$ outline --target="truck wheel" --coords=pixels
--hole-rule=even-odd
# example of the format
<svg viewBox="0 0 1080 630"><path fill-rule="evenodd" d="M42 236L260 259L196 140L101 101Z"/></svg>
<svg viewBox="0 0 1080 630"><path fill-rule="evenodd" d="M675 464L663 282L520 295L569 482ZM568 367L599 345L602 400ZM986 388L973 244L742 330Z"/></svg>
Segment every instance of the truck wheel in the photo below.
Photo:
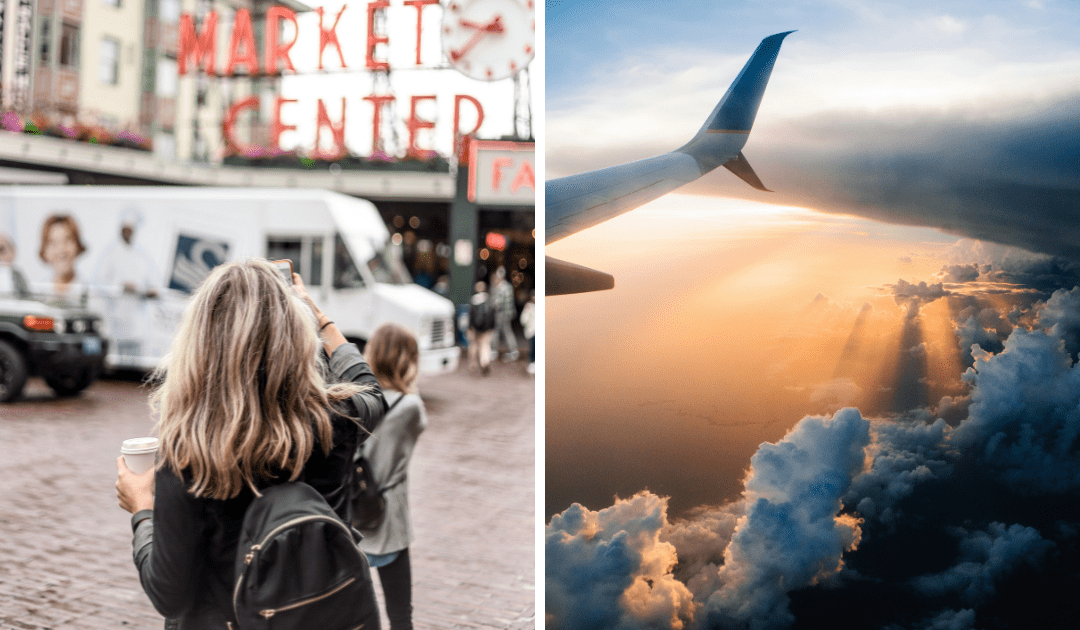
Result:
<svg viewBox="0 0 1080 630"><path fill-rule="evenodd" d="M62 397L70 397L78 394L89 386L94 380L90 370L83 370L83 371L46 377L46 382L56 395Z"/></svg>
<svg viewBox="0 0 1080 630"><path fill-rule="evenodd" d="M22 391L28 376L28 365L26 359L17 347L4 340L0 340L0 403L9 401L18 396Z"/></svg>

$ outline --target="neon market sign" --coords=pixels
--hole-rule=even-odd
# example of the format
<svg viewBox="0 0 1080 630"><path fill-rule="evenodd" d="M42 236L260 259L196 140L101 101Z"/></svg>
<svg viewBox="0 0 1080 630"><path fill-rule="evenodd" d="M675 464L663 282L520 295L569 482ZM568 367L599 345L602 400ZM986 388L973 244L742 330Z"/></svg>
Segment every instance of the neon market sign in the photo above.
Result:
<svg viewBox="0 0 1080 630"><path fill-rule="evenodd" d="M290 54L299 35L296 13L287 7L275 6L267 10L264 27L265 41L261 52L256 45L251 13L246 9L236 10L229 39L227 58L222 71L218 72L218 14L213 11L206 13L197 29L192 14L180 15L178 45L178 75L203 73L211 77L244 77L277 76L283 71L297 73ZM346 156L346 99L341 97L340 118L333 120L323 99L318 98L316 109L315 144L312 157L333 160ZM376 34L376 12L390 6L389 0L374 0L366 6L367 37L365 48L364 67L370 71L386 71L392 69L384 54L391 38L386 34ZM325 70L325 60L336 57L341 69L349 69L336 30L348 6L343 6L332 20L321 7L314 10L319 16L318 70ZM421 130L435 129L435 122L418 116L417 110L437 101L436 94L409 95L406 125L408 132L407 157L434 157L435 151L417 146ZM453 129L455 151L459 146L459 139L476 133L484 119L483 107L478 99L468 94L454 94ZM260 96L252 95L230 104L223 119L223 133L227 152L250 155L258 152L259 147L242 145L233 131L238 118L245 110L260 111ZM361 98L374 106L370 125L373 131L371 155L380 155L380 129L382 125L382 110L396 101L395 95L372 93ZM278 96L273 103L270 139L272 149L278 149L282 133L296 130L296 126L282 123L282 109L299 101ZM424 7L439 5L439 0L403 0L403 5L415 8L415 66L421 66L421 37L424 21ZM281 41L281 22L292 23L292 41ZM319 142L325 131L333 141L330 151L320 150ZM470 129L460 129L463 114L475 117L475 125Z"/></svg>

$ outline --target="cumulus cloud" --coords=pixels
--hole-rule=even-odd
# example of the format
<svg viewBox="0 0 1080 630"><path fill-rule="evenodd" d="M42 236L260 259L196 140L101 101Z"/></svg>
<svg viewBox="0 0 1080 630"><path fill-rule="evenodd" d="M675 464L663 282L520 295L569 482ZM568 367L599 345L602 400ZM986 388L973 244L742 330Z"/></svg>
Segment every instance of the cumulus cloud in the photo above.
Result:
<svg viewBox="0 0 1080 630"><path fill-rule="evenodd" d="M662 532L661 539L674 545L678 555L678 565L674 572L676 578L685 582L702 573L705 568L711 565L713 574L723 561L723 554L734 533L739 520L744 514L744 505L740 500L721 506L702 506L689 511L683 518L675 520ZM692 582L689 586L692 592L712 592L700 585L696 589Z"/></svg>
<svg viewBox="0 0 1080 630"><path fill-rule="evenodd" d="M611 507L595 512L576 503L560 514L553 516L546 530L545 552L546 570L546 625L550 630L607 629L630 630L661 627L679 630L693 619L693 602L689 590L672 576L671 570L677 561L674 546L659 540L660 531L666 524L667 500L647 492L642 492L629 499L619 500Z"/></svg>
<svg viewBox="0 0 1080 630"><path fill-rule="evenodd" d="M931 301L951 294L949 291L945 290L942 283L932 284L929 285L924 281L914 284L901 279L894 285L890 285L892 289L894 297L898 303L912 298L925 301Z"/></svg>
<svg viewBox="0 0 1080 630"><path fill-rule="evenodd" d="M861 534L858 519L842 513L842 498L865 462L865 448L870 442L869 423L857 410L848 408L830 417L805 417L777 444L764 443L753 457L742 500L724 506L700 508L673 522L667 522L666 500L645 491L596 513L576 504L552 518L546 530L547 620L548 629L607 628L620 629L701 627L786 627L792 621L787 595L792 589L814 584L839 572L843 566L842 554L856 548Z"/></svg>
<svg viewBox="0 0 1080 630"><path fill-rule="evenodd" d="M961 361L965 368L973 366L975 361L973 354L973 346L977 346L979 351L994 353L999 352L1003 349L1003 343L996 333L989 330L975 316L971 316L957 324L954 330L958 341L961 354Z"/></svg>
<svg viewBox="0 0 1080 630"><path fill-rule="evenodd" d="M778 444L763 444L751 460L752 470L745 487L746 516L740 519L717 574L720 587L705 599L705 618L724 627L784 628L794 620L788 607L790 590L816 583L842 569L842 554L857 546L861 533L857 519L841 514L841 498L864 463L864 449L869 443L869 424L856 409L847 408L830 417L805 417Z"/></svg>
<svg viewBox="0 0 1080 630"><path fill-rule="evenodd" d="M844 499L855 506L860 515L886 523L892 523L900 516L896 506L900 500L912 494L919 483L948 476L952 471L943 441L948 428L944 420L939 419L930 424L922 422L878 421L873 424L874 443L867 449L871 464L865 472L856 477Z"/></svg>
<svg viewBox="0 0 1080 630"><path fill-rule="evenodd" d="M964 265L952 265L944 267L941 272L944 282L957 283L973 282L978 279L980 274L978 265L972 264L966 264Z"/></svg>
<svg viewBox="0 0 1080 630"><path fill-rule="evenodd" d="M1037 325L1049 329L1052 334L1063 339L1066 348L1075 362L1080 351L1080 285L1067 291L1063 289L1056 290L1038 313Z"/></svg>
<svg viewBox="0 0 1080 630"><path fill-rule="evenodd" d="M1080 460L1077 456L1080 432L1080 370L1073 369L1070 359L1062 350L1062 339L1041 331L1028 331L1018 328L1008 337L1003 352L993 355L980 351L975 352L976 365L962 376L972 387L969 415L952 434L951 441L957 448L971 452L1015 488L1033 493L1070 491L1080 488Z"/></svg>
<svg viewBox="0 0 1080 630"><path fill-rule="evenodd" d="M971 532L960 530L956 533L963 538L960 543L960 561L946 571L916 578L913 583L917 590L928 596L958 595L961 601L969 605L978 605L996 594L996 582L1023 563L1038 564L1055 543L1042 538L1037 530L1017 524L1007 527L1003 523L995 522L990 524L988 530Z"/></svg>

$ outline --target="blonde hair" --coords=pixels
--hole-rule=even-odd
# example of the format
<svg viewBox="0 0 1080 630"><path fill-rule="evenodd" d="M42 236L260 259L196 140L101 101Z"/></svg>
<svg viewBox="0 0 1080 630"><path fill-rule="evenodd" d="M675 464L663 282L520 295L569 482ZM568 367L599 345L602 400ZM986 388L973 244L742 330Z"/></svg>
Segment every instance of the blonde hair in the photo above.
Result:
<svg viewBox="0 0 1080 630"><path fill-rule="evenodd" d="M415 393L418 374L418 364L419 358L417 341L410 331L394 323L387 323L378 328L372 335L365 348L365 356L373 372L383 387L406 393Z"/></svg>
<svg viewBox="0 0 1080 630"><path fill-rule="evenodd" d="M189 470L193 481L189 491L197 497L224 499L236 496L245 484L257 493L256 482L287 471L290 480L298 478L317 441L327 455L332 447L331 405L368 388L350 383L326 384L314 312L292 291L272 264L260 258L220 265L207 277L187 306L170 352L153 375L158 384L150 396L152 410L159 415L157 426L161 443L160 467L167 465L179 474Z"/></svg>

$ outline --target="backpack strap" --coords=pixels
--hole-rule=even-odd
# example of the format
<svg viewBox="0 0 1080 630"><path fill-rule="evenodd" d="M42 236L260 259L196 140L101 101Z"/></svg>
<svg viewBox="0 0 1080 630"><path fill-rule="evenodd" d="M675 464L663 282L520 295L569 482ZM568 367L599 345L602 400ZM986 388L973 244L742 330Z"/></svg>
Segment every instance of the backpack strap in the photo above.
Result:
<svg viewBox="0 0 1080 630"><path fill-rule="evenodd" d="M393 403L389 405L384 415L389 414L392 409L405 398L407 394L401 391L401 394ZM377 488L380 495L386 491L400 484L405 480L403 479L389 486ZM357 458L361 457L363 445L359 445L357 452Z"/></svg>
<svg viewBox="0 0 1080 630"><path fill-rule="evenodd" d="M389 413L397 404L401 402L403 398L408 395L401 391L401 394L393 403L389 405L384 415Z"/></svg>
<svg viewBox="0 0 1080 630"><path fill-rule="evenodd" d="M384 413L384 417L399 403L401 402L406 395L405 393L401 393L401 394L393 403L389 405ZM355 461L361 457L362 455L363 444L358 445L353 459Z"/></svg>

